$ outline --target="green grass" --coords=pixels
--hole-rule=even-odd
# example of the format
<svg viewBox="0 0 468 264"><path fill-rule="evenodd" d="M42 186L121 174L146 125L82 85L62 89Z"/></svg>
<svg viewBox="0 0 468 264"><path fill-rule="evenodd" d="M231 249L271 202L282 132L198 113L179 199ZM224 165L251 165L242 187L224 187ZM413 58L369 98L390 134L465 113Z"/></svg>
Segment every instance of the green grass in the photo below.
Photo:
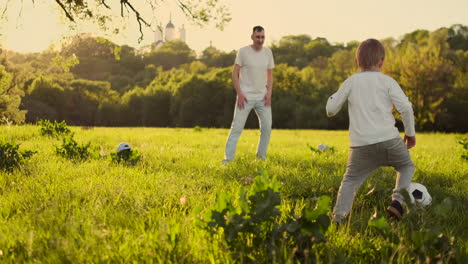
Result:
<svg viewBox="0 0 468 264"><path fill-rule="evenodd" d="M38 151L21 169L12 173L0 172L0 262L86 263L105 262L210 263L256 262L248 258L238 259L227 253L226 244L221 235L211 236L197 226L198 215L193 212L194 208L200 208L204 214L215 204L216 194L221 192L236 195L241 185L248 189L257 175L257 167L263 167L281 182L282 211L294 206L313 204L317 197L329 195L333 203L345 168L349 145L348 131L284 130L273 130L266 162L255 160L255 152L259 134L258 130L245 130L240 138L235 163L221 165L228 129L96 128L86 129L72 127L77 142L89 143L102 157L82 162L68 160L56 155L55 148L61 144L61 140L42 136L38 126L0 126L0 140L20 144L20 150ZM327 242L314 245L306 262L357 263L395 262L400 263L434 261L463 263L467 258L468 242L468 161L462 160L462 146L457 142L461 135L453 134L417 134L417 147L410 151L416 168L414 181L425 184L433 198L433 204L424 210L413 209L399 224L388 219L390 230L384 231L368 227L368 221L375 212L387 218L385 212L395 180L395 171L390 168L382 168L375 171L362 186L356 198L351 217L347 223L339 226L331 225L326 234ZM133 167L112 163L109 154L114 152L120 142L127 142L142 155L140 161ZM313 153L306 144L316 147L320 142L336 148L334 153ZM278 263L295 263L294 245L283 245L287 258L277 260ZM433 234L442 234L449 242L433 242ZM181 204L181 197L187 201Z"/></svg>

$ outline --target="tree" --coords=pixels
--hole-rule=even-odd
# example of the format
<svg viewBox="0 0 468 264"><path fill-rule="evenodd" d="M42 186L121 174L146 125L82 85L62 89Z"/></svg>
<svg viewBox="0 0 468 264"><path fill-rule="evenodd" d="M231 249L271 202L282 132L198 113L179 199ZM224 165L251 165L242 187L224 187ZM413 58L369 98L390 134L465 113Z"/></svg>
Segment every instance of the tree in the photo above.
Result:
<svg viewBox="0 0 468 264"><path fill-rule="evenodd" d="M167 70L178 66L184 64L189 63L195 60L195 54L193 50L191 50L187 44L178 40L173 41L168 41L164 43L161 47L154 51L144 56L144 60L146 64L153 64L156 66L162 66L164 70Z"/></svg>
<svg viewBox="0 0 468 264"><path fill-rule="evenodd" d="M161 90L157 90L145 91L143 99L143 124L146 126L153 126L166 127L172 124L172 120L170 114L171 103L172 93L167 90L159 89Z"/></svg>
<svg viewBox="0 0 468 264"><path fill-rule="evenodd" d="M466 26L459 24L458 24L451 26L448 30L448 42L452 50L457 50L462 49L460 50L467 51L468 49L468 26Z"/></svg>
<svg viewBox="0 0 468 264"><path fill-rule="evenodd" d="M15 86L12 87L12 75L7 72L6 71L4 66L0 65L0 123L5 121L8 122L20 123L24 121L25 117L26 111L19 109L21 101L22 91Z"/></svg>
<svg viewBox="0 0 468 264"><path fill-rule="evenodd" d="M181 84L179 88L174 95L171 105L171 111L174 121L177 126L190 127L197 126L222 126L223 121L221 117L225 116L219 110L223 109L226 103L233 103L231 102L226 102L225 94L226 84L216 79L210 79L193 76L191 79Z"/></svg>
<svg viewBox="0 0 468 264"><path fill-rule="evenodd" d="M65 92L63 87L54 80L46 77L40 76L33 81L27 95L23 98L22 107L28 111L26 117L26 122L36 122L41 119L57 120L60 121L64 119Z"/></svg>
<svg viewBox="0 0 468 264"><path fill-rule="evenodd" d="M200 60L206 65L210 67L218 67L222 68L226 67L231 66L235 63L234 62L236 56L236 52L232 51L228 53L221 51L215 48L210 46L203 50Z"/></svg>
<svg viewBox="0 0 468 264"><path fill-rule="evenodd" d="M126 20L133 16L136 20L139 26L140 36L139 41L143 39L143 35L142 26L152 26L147 22L147 18L142 15L142 11L152 10L148 17L157 17L157 7L165 0L148 0L144 1L138 0L55 0L59 11L62 12L71 24L78 23L85 21L90 21L96 24L103 30L118 33L120 27L112 24L117 21ZM173 0L189 20L199 25L205 25L209 23L214 23L217 27L221 29L231 20L229 11L226 6L220 3L220 0L209 0L205 1L193 0ZM1 10L7 10L10 5L18 4L23 5L23 1L6 1L5 4L0 5ZM34 5L37 1L31 0ZM3 14L0 18L4 18ZM109 28L113 25L113 29Z"/></svg>
<svg viewBox="0 0 468 264"><path fill-rule="evenodd" d="M65 90L65 95L64 95L66 103L64 106L64 118L68 123L78 125L96 125L98 121L97 121L99 106L106 102L116 102L119 98L118 93L110 89L110 82L96 81L78 79L71 82L68 89Z"/></svg>
<svg viewBox="0 0 468 264"><path fill-rule="evenodd" d="M455 71L455 79L452 93L448 94L446 101L441 105L446 111L439 115L436 121L437 127L438 129L448 131L456 131L465 133L468 132L468 119L465 115L468 104L468 50L465 51L461 50L456 50Z"/></svg>
<svg viewBox="0 0 468 264"><path fill-rule="evenodd" d="M126 125L135 126L144 126L143 120L143 116L144 94L144 90L140 87L138 87L124 94L121 99L123 105L122 109L125 110L121 113L120 118L124 120Z"/></svg>
<svg viewBox="0 0 468 264"><path fill-rule="evenodd" d="M73 55L77 57L79 63L72 68L71 72L81 78L96 80L108 80L110 75L112 74L115 69L119 67L117 59L120 58L121 47L104 38L98 37L91 37L85 34L73 37L70 42L62 48L61 55L68 57Z"/></svg>
<svg viewBox="0 0 468 264"><path fill-rule="evenodd" d="M325 38L317 38L307 43L304 48L306 55L309 60L312 60L318 57L330 57L336 50L336 48L331 45L330 44Z"/></svg>
<svg viewBox="0 0 468 264"><path fill-rule="evenodd" d="M272 51L274 55L276 64L286 63L286 64L300 68L307 66L310 62L306 55L305 47L311 40L310 36L306 35L291 35L282 37L278 44L274 43L271 47Z"/></svg>
<svg viewBox="0 0 468 264"><path fill-rule="evenodd" d="M449 45L447 41L448 33L447 29L441 29L431 33L426 37L425 31L419 31L405 36L416 36L416 38L407 41L399 52L399 56L396 62L399 73L399 82L412 103L415 114L415 120L417 129L433 129L437 115L444 111L441 105L446 97L450 94L452 88L453 78L453 65L451 61L447 59L449 51Z"/></svg>

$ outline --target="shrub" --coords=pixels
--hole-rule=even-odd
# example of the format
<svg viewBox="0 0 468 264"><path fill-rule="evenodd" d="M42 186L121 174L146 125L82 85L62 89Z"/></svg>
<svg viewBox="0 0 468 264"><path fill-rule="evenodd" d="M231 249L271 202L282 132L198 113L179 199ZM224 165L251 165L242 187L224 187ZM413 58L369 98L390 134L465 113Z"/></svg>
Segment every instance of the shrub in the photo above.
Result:
<svg viewBox="0 0 468 264"><path fill-rule="evenodd" d="M30 150L23 151L19 151L19 144L15 144L0 142L0 169L5 171L12 172L16 168L20 168L22 164L34 154L38 152L28 151Z"/></svg>
<svg viewBox="0 0 468 264"><path fill-rule="evenodd" d="M62 139L62 143L61 147L56 147L56 153L61 156L68 159L71 159L83 161L95 156L95 153L91 150L90 143L84 144L79 144L75 141L74 136L72 133L71 135L63 137Z"/></svg>
<svg viewBox="0 0 468 264"><path fill-rule="evenodd" d="M217 201L205 219L202 219L202 227L213 235L224 233L224 240L229 247L234 258L242 262L248 262L248 257L270 263L277 259L285 259L283 247L289 247L289 252L295 250L297 258L302 261L313 244L324 242L325 238L324 234L330 224L330 219L327 214L330 210L331 199L327 196L323 196L318 199L315 209L304 208L301 215L296 216L293 209L287 215L283 215L279 209L281 202L279 190L280 184L275 177L271 178L262 169L259 176L257 176L249 194L241 187L239 198L234 203L229 194L223 193L217 195ZM281 223L280 219L288 219Z"/></svg>
<svg viewBox="0 0 468 264"><path fill-rule="evenodd" d="M466 160L468 160L468 137L466 137L462 139L459 142L459 144L461 144L463 148L463 151L461 157Z"/></svg>
<svg viewBox="0 0 468 264"><path fill-rule="evenodd" d="M126 149L119 152L111 153L111 156L112 162L116 163L120 163L134 166L139 160L141 156L139 152L136 150L128 149Z"/></svg>
<svg viewBox="0 0 468 264"><path fill-rule="evenodd" d="M68 135L72 132L71 131L68 127L65 121L59 122L55 121L52 123L51 121L47 120L39 120L37 124L41 126L41 135L43 135L53 137L57 137L57 138L64 135Z"/></svg>

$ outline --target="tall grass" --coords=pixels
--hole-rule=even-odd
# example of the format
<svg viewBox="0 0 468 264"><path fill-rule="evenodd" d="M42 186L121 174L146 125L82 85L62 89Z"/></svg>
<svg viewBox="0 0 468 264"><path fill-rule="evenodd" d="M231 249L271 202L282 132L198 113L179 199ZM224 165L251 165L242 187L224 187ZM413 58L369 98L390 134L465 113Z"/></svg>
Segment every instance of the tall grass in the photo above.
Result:
<svg viewBox="0 0 468 264"><path fill-rule="evenodd" d="M258 130L245 130L240 138L235 162L222 166L224 146L228 131L224 129L130 128L72 128L77 142L91 142L91 147L101 156L84 161L74 161L57 156L56 149L61 143L60 139L41 136L39 126L0 126L0 140L21 144L22 149L37 151L21 168L11 172L0 172L0 262L68 262L79 263L112 262L203 263L261 262L265 259L238 258L228 250L222 234L212 236L197 225L199 217L215 205L217 193L237 194L241 187L248 188L253 184L259 167L263 167L280 182L281 211L286 213L289 209L313 206L320 196L327 195L334 201L345 168L349 145L347 131L273 130L267 161L255 160L255 150L259 135ZM457 141L459 134L417 134L417 147L410 151L416 167L415 181L426 185L433 198L433 204L424 210L412 209L400 223L392 222L385 213L395 181L395 171L390 168L377 169L366 181L357 195L351 216L344 225L331 225L325 235L326 242L313 244L306 262L362 263L389 262L450 262L467 263L468 212L468 161L461 158L463 149ZM127 142L142 155L135 166L114 163L110 156L121 142ZM294 253L294 245L283 245L284 257L276 263L294 263L301 260ZM390 224L388 229L368 226L369 220L381 216ZM313 153L308 146L316 146L322 143L335 147L335 152Z"/></svg>

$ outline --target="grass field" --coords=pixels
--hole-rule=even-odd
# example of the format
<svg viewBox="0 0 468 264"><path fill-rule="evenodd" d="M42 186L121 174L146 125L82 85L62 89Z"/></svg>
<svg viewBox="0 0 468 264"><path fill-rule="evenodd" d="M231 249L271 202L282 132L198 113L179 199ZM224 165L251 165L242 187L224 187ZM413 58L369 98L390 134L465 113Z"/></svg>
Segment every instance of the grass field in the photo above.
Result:
<svg viewBox="0 0 468 264"><path fill-rule="evenodd" d="M61 140L41 136L38 126L0 126L0 141L20 144L20 150L38 151L21 168L12 173L0 172L0 262L81 263L115 262L158 263L292 263L300 262L327 263L468 263L468 161L461 159L462 149L457 140L463 135L451 134L417 134L417 146L410 151L416 167L414 181L425 184L433 198L433 203L423 210L412 208L400 223L393 222L385 212L394 184L395 174L392 168L382 168L375 171L362 186L356 198L352 213L347 223L338 226L331 224L324 234L327 241L313 244L302 256L297 255L297 245L290 243L279 244L281 253L272 254L261 248L253 252L242 248L228 247L221 231L213 235L200 227L199 215L205 215L215 205L217 194L230 194L237 197L241 186L248 190L253 183L260 167L280 182L282 216L274 220L277 225L289 217L287 208L314 207L318 197L325 195L330 197L332 207L345 168L349 145L347 131L291 130L273 130L266 162L255 160L255 151L259 134L257 130L244 130L238 145L236 161L227 165L221 165L228 129L128 128L89 128L71 127L79 143L90 143L102 157L83 161L68 160L56 155L55 148L61 145ZM123 140L143 155L135 167L112 163L109 156ZM308 148L308 144L315 147L321 143L335 147L335 152L314 153ZM375 212L389 224L389 228L368 226Z"/></svg>

